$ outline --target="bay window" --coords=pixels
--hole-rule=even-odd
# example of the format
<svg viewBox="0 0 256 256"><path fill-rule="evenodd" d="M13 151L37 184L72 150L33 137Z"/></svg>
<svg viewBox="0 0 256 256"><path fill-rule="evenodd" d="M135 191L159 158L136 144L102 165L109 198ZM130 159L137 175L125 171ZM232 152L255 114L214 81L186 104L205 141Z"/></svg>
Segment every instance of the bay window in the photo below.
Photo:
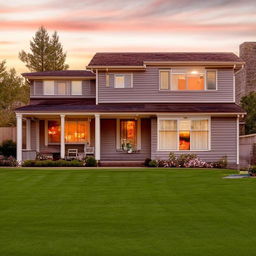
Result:
<svg viewBox="0 0 256 256"><path fill-rule="evenodd" d="M90 138L89 120L82 119L74 120L70 119L65 121L65 142L68 143L85 143L89 142ZM60 134L61 130L60 126L60 122L56 120L48 120L48 142L51 143L60 143Z"/></svg>
<svg viewBox="0 0 256 256"><path fill-rule="evenodd" d="M159 88L160 90L183 91L192 91L217 90L217 71L208 69L198 68L193 69L189 68L175 68L167 70L159 70L159 84L160 82Z"/></svg>
<svg viewBox="0 0 256 256"><path fill-rule="evenodd" d="M158 118L158 150L190 151L188 150L196 151L209 150L210 147L209 142L209 127L210 123L208 118Z"/></svg>

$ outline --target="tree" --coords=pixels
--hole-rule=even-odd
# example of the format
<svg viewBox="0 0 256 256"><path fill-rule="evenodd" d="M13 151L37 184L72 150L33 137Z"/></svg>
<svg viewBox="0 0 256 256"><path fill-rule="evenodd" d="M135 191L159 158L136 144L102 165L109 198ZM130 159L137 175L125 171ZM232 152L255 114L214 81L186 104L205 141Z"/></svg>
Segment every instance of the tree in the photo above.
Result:
<svg viewBox="0 0 256 256"><path fill-rule="evenodd" d="M245 118L245 133L248 134L256 133L256 92L251 92L251 93L241 99L241 105L243 108L247 113L246 117Z"/></svg>
<svg viewBox="0 0 256 256"><path fill-rule="evenodd" d="M14 110L16 108L28 103L29 95L29 86L25 83L23 78L17 75L15 69L6 70L5 61L0 62L0 100L1 98L0 105L0 126L10 126L15 125L16 121Z"/></svg>
<svg viewBox="0 0 256 256"><path fill-rule="evenodd" d="M50 39L47 31L44 27L40 27L30 42L30 53L23 50L19 53L19 57L21 61L25 63L27 68L31 71L45 71L64 70L68 68L68 64L65 64L66 57L66 53L63 52L63 48L60 42L59 43L59 38L56 31Z"/></svg>

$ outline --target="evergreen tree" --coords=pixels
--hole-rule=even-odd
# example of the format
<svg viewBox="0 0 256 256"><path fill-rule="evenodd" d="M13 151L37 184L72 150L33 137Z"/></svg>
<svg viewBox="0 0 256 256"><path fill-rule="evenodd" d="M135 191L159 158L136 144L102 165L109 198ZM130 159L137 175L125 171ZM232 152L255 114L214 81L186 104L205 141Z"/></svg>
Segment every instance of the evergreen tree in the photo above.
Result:
<svg viewBox="0 0 256 256"><path fill-rule="evenodd" d="M65 64L66 54L67 53L63 53L63 48L60 42L59 43L59 38L56 31L50 39L47 31L44 27L40 27L30 42L30 47L31 53L28 53L23 50L19 53L19 59L25 63L27 68L31 71L44 71L63 70L68 68L68 65Z"/></svg>
<svg viewBox="0 0 256 256"><path fill-rule="evenodd" d="M256 92L251 92L251 93L241 99L241 105L243 108L247 113L247 114L245 117L245 133L248 134L256 133Z"/></svg>
<svg viewBox="0 0 256 256"><path fill-rule="evenodd" d="M29 95L29 86L25 83L23 78L17 75L15 68L8 71L6 70L5 61L1 62L0 63L0 119L0 126L10 126L15 125L16 121L14 110L16 108L28 103Z"/></svg>

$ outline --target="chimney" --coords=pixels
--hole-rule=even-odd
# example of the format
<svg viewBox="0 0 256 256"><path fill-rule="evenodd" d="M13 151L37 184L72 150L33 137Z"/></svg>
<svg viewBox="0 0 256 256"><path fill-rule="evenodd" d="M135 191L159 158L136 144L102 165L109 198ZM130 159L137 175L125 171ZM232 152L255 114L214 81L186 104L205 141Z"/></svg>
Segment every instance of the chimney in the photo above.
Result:
<svg viewBox="0 0 256 256"><path fill-rule="evenodd" d="M240 45L240 49L239 56L245 63L245 68L236 75L236 97L237 103L239 103L241 98L242 97L249 94L250 92L255 91L256 93L256 42L245 42Z"/></svg>

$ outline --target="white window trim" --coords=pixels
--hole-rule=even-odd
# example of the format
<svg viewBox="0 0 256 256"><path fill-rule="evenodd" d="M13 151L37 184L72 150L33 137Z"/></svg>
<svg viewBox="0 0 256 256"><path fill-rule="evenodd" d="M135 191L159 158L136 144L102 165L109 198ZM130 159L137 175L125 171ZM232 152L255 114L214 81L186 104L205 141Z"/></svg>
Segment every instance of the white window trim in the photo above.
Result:
<svg viewBox="0 0 256 256"><path fill-rule="evenodd" d="M115 73L114 76L114 88L117 89L129 89L133 88L133 73ZM116 76L124 76L124 87L116 87ZM131 87L126 88L125 85L125 75L130 75L131 77Z"/></svg>
<svg viewBox="0 0 256 256"><path fill-rule="evenodd" d="M159 69L159 91L174 92L190 92L194 93L201 92L214 92L218 91L218 70L216 69L210 69L204 68L204 72L199 74L202 74L204 77L204 90L172 90L171 85L172 87L172 75L174 74L181 75L185 75L186 79L186 86L187 84L187 73L182 72L180 73L177 72L173 73L172 69ZM207 71L215 71L216 73L216 89L214 90L208 90L207 87ZM170 89L161 89L161 80L160 73L163 71L169 71L169 76L170 76L169 80L169 84L168 88ZM191 69L191 67L187 67L183 69ZM175 69L179 69L177 68L175 67Z"/></svg>
<svg viewBox="0 0 256 256"><path fill-rule="evenodd" d="M52 145L59 145L62 143L60 142L49 142L48 127L48 121L57 121L61 126L59 119L48 119L46 120L45 121L45 146ZM85 119L85 121L88 121L88 142L90 145L91 141L91 127L90 123L91 124L89 119ZM87 142L66 142L66 140L65 139L65 144L70 145L83 145ZM70 121L70 119L66 120L65 119L65 124L68 121ZM75 117L74 120L76 120Z"/></svg>
<svg viewBox="0 0 256 256"><path fill-rule="evenodd" d="M203 116L199 117L200 116L186 117L187 118L181 117L159 117L158 115L157 120L157 151L167 152L165 151L172 152L183 152L187 153L192 152L204 152L211 151L211 117L207 116ZM208 120L208 149L202 150L180 150L179 147L179 129L180 123L179 121L184 119L189 120ZM160 142L159 133L160 121L163 120L177 120L177 149L160 149Z"/></svg>
<svg viewBox="0 0 256 256"><path fill-rule="evenodd" d="M117 118L116 121L116 150L119 151L121 150L121 146L120 141L121 137L120 132L120 120L132 120L137 121L137 146L136 150L141 150L141 118Z"/></svg>

